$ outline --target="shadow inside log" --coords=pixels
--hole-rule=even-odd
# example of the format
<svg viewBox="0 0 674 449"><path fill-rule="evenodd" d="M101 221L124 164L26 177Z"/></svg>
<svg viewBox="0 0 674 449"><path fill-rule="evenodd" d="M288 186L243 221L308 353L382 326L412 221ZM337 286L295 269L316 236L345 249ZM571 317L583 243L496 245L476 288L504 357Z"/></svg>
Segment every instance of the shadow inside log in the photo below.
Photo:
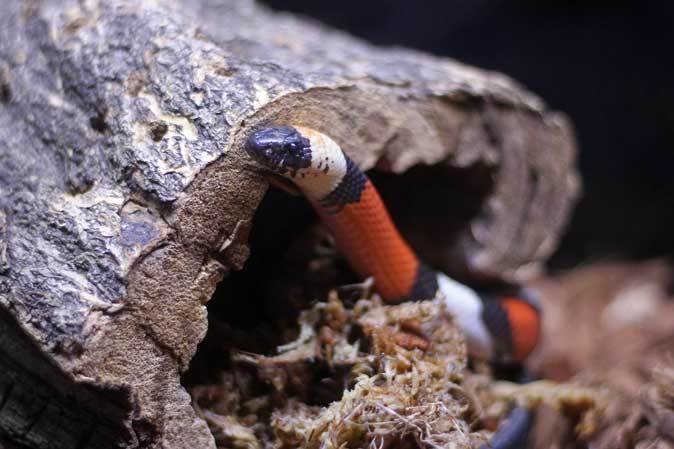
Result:
<svg viewBox="0 0 674 449"><path fill-rule="evenodd" d="M382 172L371 172L370 176L377 187L394 220L411 245L427 264L460 280L473 285L477 282L485 282L473 273L469 273L460 261L461 257L456 248L458 235L479 214L485 200L493 192L494 184L491 168L482 164L476 164L463 169L447 165L439 164L432 166L416 166L402 174L397 174ZM457 262L450 264L446 263L449 258Z"/></svg>
<svg viewBox="0 0 674 449"><path fill-rule="evenodd" d="M103 391L88 385L74 382L40 353L28 336L17 325L13 317L0 306L0 447L9 449L18 448L92 449L126 447L132 438L122 422L129 419L132 410L131 399L126 391L120 389ZM135 429L136 437L143 439L143 429Z"/></svg>
<svg viewBox="0 0 674 449"><path fill-rule="evenodd" d="M316 223L318 218L304 197L291 195L271 186L255 213L250 237L250 255L243 270L231 272L218 286L208 305L209 330L206 337L200 345L187 373L183 377L183 384L188 386L216 382L219 372L230 369L231 350L244 351L267 355L274 354L277 346L295 338L297 318L300 311L307 308L312 301L325 299L330 287L357 280L330 246L325 233ZM316 254L325 251L323 256Z"/></svg>

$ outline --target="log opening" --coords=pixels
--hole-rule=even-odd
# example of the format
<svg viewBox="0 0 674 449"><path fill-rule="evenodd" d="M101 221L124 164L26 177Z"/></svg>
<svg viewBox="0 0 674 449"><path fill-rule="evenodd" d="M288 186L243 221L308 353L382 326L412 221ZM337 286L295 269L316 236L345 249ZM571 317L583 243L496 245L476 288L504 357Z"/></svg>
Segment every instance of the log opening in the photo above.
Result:
<svg viewBox="0 0 674 449"><path fill-rule="evenodd" d="M209 326L205 339L200 344L182 383L188 388L216 381L220 374L231 369L231 351L247 351L273 356L277 347L297 338L297 320L299 313L318 301L326 301L330 290L360 281L337 252L329 236L304 197L290 194L271 185L254 214L249 239L250 254L242 269L230 272L219 284L207 305ZM380 191L397 224L422 257L433 262L442 261L438 248L448 248L456 238L481 210L484 201L493 189L493 179L489 168L481 165L464 168L451 167L445 162L432 166L418 165L399 175L380 168L367 171ZM455 268L462 280L476 284L486 279Z"/></svg>

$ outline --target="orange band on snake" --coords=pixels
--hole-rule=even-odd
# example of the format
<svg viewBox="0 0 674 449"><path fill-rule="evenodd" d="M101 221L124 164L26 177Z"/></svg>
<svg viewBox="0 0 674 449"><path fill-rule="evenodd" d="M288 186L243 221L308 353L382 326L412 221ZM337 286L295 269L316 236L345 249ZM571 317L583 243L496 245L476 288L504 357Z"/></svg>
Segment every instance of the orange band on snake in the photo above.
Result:
<svg viewBox="0 0 674 449"><path fill-rule="evenodd" d="M449 311L454 314L461 329L466 334L471 354L500 361L523 360L539 341L540 319L537 306L531 300L518 297L487 297L439 272L434 271L423 264L397 229L375 187L367 177L333 140L324 134L302 127L279 126L264 129L252 134L247 143L247 152L265 167L289 179L302 191L334 236L339 249L359 276L373 278L375 288L385 301L392 302L433 299L444 301Z"/></svg>
<svg viewBox="0 0 674 449"><path fill-rule="evenodd" d="M367 179L361 192L360 201L348 204L333 212L319 205L315 207L323 221L332 232L338 247L354 270L362 277L374 277L376 289L386 301L397 301L409 298L415 282L420 263L413 251L394 226L390 226L391 219L374 185Z"/></svg>

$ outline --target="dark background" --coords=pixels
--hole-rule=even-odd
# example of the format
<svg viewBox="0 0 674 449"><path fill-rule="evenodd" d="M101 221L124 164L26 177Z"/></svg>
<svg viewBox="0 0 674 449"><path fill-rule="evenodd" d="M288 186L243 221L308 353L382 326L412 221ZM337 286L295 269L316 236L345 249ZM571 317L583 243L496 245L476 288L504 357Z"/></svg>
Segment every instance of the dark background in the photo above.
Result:
<svg viewBox="0 0 674 449"><path fill-rule="evenodd" d="M308 15L377 44L407 46L454 58L466 63L506 73L543 97L550 107L566 112L575 124L580 148L579 163L584 183L584 194L560 249L552 260L552 267L564 267L581 262L620 257L641 258L674 255L674 184L671 180L674 164L674 2L636 1L627 4L614 1L590 1L434 0L421 2L372 0L265 0L274 8Z"/></svg>

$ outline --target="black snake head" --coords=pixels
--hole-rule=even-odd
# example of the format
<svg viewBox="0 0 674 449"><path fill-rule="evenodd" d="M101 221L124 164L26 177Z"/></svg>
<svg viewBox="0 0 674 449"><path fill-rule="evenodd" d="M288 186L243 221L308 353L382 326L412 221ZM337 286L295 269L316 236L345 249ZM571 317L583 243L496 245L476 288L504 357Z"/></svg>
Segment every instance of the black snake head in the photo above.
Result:
<svg viewBox="0 0 674 449"><path fill-rule="evenodd" d="M279 173L283 174L289 171L293 172L311 166L311 148L309 139L302 136L295 128L288 126L276 126L259 130L250 135L246 144L246 150L252 157L265 166Z"/></svg>

